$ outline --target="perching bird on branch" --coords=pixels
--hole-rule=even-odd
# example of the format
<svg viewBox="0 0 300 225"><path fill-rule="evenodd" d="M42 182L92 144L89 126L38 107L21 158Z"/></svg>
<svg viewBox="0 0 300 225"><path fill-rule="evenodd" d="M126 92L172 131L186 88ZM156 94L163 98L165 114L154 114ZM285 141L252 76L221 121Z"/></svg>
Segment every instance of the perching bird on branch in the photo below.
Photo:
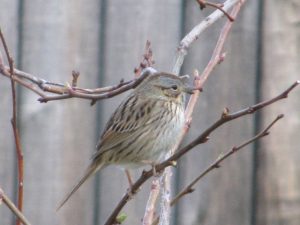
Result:
<svg viewBox="0 0 300 225"><path fill-rule="evenodd" d="M103 168L111 164L118 165L125 168L134 168L149 164L154 165L164 160L167 154L175 145L180 135L185 122L184 109L185 111L185 93L192 94L194 89L188 86L188 76L178 76L162 72L158 73L151 68L147 68L142 73L152 73L140 83L134 90L118 107L112 115L108 122L104 131L96 147L97 151L92 158L92 162L80 180L63 200L57 209L61 208L72 195L87 179Z"/></svg>

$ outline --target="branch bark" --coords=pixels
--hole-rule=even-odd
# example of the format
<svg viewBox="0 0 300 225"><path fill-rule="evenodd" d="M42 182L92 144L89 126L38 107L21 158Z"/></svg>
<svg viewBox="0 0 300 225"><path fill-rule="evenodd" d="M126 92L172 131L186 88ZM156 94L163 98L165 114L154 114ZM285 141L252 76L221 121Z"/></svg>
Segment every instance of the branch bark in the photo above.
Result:
<svg viewBox="0 0 300 225"><path fill-rule="evenodd" d="M232 155L248 145L268 135L269 135L271 127L277 122L285 116L282 114L276 117L266 128L255 136L236 147L231 147L233 148L223 155L221 155L206 169L188 185L173 198L171 202L171 206L175 205L179 200L180 199L187 194L191 193L194 191L193 186L198 182L206 175L211 171L220 167L220 163L231 156Z"/></svg>
<svg viewBox="0 0 300 225"><path fill-rule="evenodd" d="M21 147L20 138L17 126L17 116L16 95L16 91L14 77L14 63L12 57L11 57L1 29L0 30L0 37L4 47L5 51L9 64L9 71L11 83L12 97L12 117L11 122L13 130L15 143L16 147L17 160L18 164L18 208L22 213L23 207L23 185L24 169L23 152ZM16 225L20 225L21 224L21 220L17 219L16 224ZM0 61L0 65L2 64Z"/></svg>
<svg viewBox="0 0 300 225"><path fill-rule="evenodd" d="M12 78L14 82L16 82L40 96L38 99L41 103L45 103L49 101L61 100L65 99L74 98L80 98L84 99L91 100L91 105L93 105L99 100L104 99L111 98L122 93L134 88L140 84L149 74L142 74L142 70L153 65L154 61L152 55L151 43L147 40L145 51L142 62L141 61L140 66L135 69L135 78L129 81L124 82L123 78L118 84L111 86L104 87L92 89L83 88L77 87L77 81L79 76L79 72L72 71L72 85L68 84L62 84L50 81L47 81L36 76L14 68L15 69L11 70L11 66L5 66L3 60L2 56L0 51L0 73L6 77L11 78L11 72L15 73ZM4 36L2 40L3 46L5 42ZM51 95L47 95L47 93L51 93Z"/></svg>
<svg viewBox="0 0 300 225"><path fill-rule="evenodd" d="M1 206L1 201L3 201L6 206L15 214L18 219L19 220L25 225L31 225L30 223L22 213L6 195L2 189L0 187L0 204Z"/></svg>
<svg viewBox="0 0 300 225"><path fill-rule="evenodd" d="M215 10L214 12L207 17L200 23L193 28L181 41L178 48L177 53L172 71L172 73L177 74L179 74L181 68L186 54L190 46L198 39L202 32L206 30L208 28L214 23L224 16L223 12L219 10ZM242 4L247 0L227 0L227 1L223 3L223 10L227 12L234 6L238 4Z"/></svg>
<svg viewBox="0 0 300 225"><path fill-rule="evenodd" d="M159 179L155 179L152 181L150 194L149 196L145 210L145 214L144 215L142 225L150 225L152 224L155 213L155 207L159 193L160 190Z"/></svg>

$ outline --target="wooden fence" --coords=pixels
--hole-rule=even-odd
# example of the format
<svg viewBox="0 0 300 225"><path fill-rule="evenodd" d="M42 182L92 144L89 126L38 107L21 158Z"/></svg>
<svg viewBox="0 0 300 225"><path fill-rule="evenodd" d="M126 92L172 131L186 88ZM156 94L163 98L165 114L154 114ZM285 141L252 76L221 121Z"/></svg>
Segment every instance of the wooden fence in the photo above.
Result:
<svg viewBox="0 0 300 225"><path fill-rule="evenodd" d="M183 35L212 12L211 8L200 11L195 1L166 0L162 1L106 0L43 1L0 0L0 24L18 68L48 80L64 83L71 80L71 70L80 70L80 87L92 88L118 83L121 78L132 79L133 70L141 60L146 40L151 40L157 70L170 71L178 44ZM211 173L196 186L195 192L181 200L174 210L172 225L300 225L300 92L299 87L285 100L275 104L256 115L250 115L226 125L213 134L207 144L199 146L181 160L174 176L174 191L178 190L194 178L223 152L251 137L280 113L284 113L286 117L273 128L270 136L248 147L223 163L221 168ZM38 96L23 88L18 88L18 118L25 163L24 194L24 213L33 224L79 224L103 224L127 188L127 182L123 173L115 167L107 168L83 186L59 212L54 212L58 203L82 173L89 161L100 133L109 116L125 95L102 101L91 108L88 101L76 99L51 102L42 104L37 101ZM195 110L191 129L186 141L190 140L219 118L224 106L234 111L244 108L258 101L268 99L278 94L300 77L300 2L296 0L283 1L277 0L248 0L237 19L226 45L226 59L213 73L206 85ZM0 186L12 199L16 199L16 160L12 129L10 124L11 112L10 80L0 75ZM192 47L185 61L182 73L189 74L196 68L201 71L208 62L225 18L206 31ZM124 224L140 224L149 191L149 181L136 197L126 207L124 211L128 216ZM2 203L0 207L0 225L13 224L14 216Z"/></svg>

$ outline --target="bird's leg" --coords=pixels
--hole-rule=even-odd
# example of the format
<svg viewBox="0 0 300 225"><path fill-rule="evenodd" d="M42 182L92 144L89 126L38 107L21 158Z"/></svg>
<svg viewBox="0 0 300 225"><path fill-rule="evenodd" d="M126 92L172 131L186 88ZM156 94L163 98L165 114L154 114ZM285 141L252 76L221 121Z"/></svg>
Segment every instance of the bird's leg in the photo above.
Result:
<svg viewBox="0 0 300 225"><path fill-rule="evenodd" d="M127 169L125 169L125 173L128 180L129 185L128 192L129 197L132 198L134 194L132 189L133 185L132 178L129 170Z"/></svg>
<svg viewBox="0 0 300 225"><path fill-rule="evenodd" d="M131 189L133 185L133 184L131 175L129 170L127 169L125 169L125 173L128 180L129 186Z"/></svg>
<svg viewBox="0 0 300 225"><path fill-rule="evenodd" d="M155 177L159 177L162 173L163 172L157 172L156 169L156 163L153 161L145 160L141 161L146 164L149 164L151 166L154 178Z"/></svg>
<svg viewBox="0 0 300 225"><path fill-rule="evenodd" d="M153 176L157 178L161 176L163 172L164 171L157 172L156 169L156 165L157 164L153 163L151 165L153 173Z"/></svg>

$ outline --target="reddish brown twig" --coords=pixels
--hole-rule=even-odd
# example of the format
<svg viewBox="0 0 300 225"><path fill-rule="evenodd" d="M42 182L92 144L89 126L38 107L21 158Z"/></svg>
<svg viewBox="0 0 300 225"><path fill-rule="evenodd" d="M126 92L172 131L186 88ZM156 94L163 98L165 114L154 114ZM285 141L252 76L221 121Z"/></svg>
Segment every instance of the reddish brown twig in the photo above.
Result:
<svg viewBox="0 0 300 225"><path fill-rule="evenodd" d="M204 70L201 76L197 85L197 88L202 89L204 84L215 67L218 64L223 61L226 55L224 52L222 55L222 50L226 39L231 29L233 24L231 21L227 21L222 30L211 58L208 64ZM231 13L232 18L236 18L237 15L240 10L241 6L241 4L237 4L233 9Z"/></svg>
<svg viewBox="0 0 300 225"><path fill-rule="evenodd" d="M211 171L220 167L220 163L224 161L226 159L246 146L268 135L271 128L276 122L284 117L284 115L282 114L276 117L266 128L255 136L236 147L234 147L226 153L223 155L221 155L209 166L197 177L188 185L173 198L171 202L171 206L175 205L183 196L190 193L194 191L193 187L196 183Z"/></svg>
<svg viewBox="0 0 300 225"><path fill-rule="evenodd" d="M0 30L0 37L5 50L6 55L9 63L10 71L9 69L11 83L12 97L12 108L13 110L11 122L13 129L14 136L16 147L17 158L18 164L18 208L22 213L23 205L23 181L24 171L23 152L21 146L19 134L17 126L17 114L16 101L16 97L15 82L13 78L14 76L14 72L13 68L14 63L12 58L11 57L1 29ZM19 225L21 224L21 220L17 218L16 224Z"/></svg>
<svg viewBox="0 0 300 225"><path fill-rule="evenodd" d="M283 92L277 96L273 98L268 100L249 107L234 113L230 114L226 109L222 114L221 118L214 123L208 128L200 135L186 146L182 148L173 155L163 162L155 167L155 171L158 173L163 171L166 167L174 165L177 160L188 152L193 148L198 145L206 142L210 134L219 127L228 122L246 115L252 114L257 111L261 109L282 99L287 98L289 93L298 85L300 84L300 81L297 81L293 84ZM117 216L125 205L132 197L130 194L126 193L120 201L117 206L106 221L105 225L109 225L114 224L115 220ZM132 186L132 193L136 193L140 186L145 182L151 177L153 176L153 169L146 171L145 170L142 174L138 179Z"/></svg>
<svg viewBox="0 0 300 225"><path fill-rule="evenodd" d="M207 129L199 136L193 141L183 148L177 152L167 160L171 161L175 161L194 147L199 144L204 143L208 140L210 134L217 128L230 121L246 115L252 114L257 111L265 107L285 98L287 98L290 91L300 84L300 81L296 81L296 82L283 92L277 96L269 100L262 102L239 111L234 113L229 114L229 110L226 108L223 112L220 119L217 121ZM165 162L161 164L160 164L163 168L164 164L168 167L169 163Z"/></svg>
<svg viewBox="0 0 300 225"><path fill-rule="evenodd" d="M26 88L31 90L40 96L39 101L43 103L50 101L66 99L73 98L81 98L85 99L92 100L91 105L92 105L99 100L113 97L135 87L141 83L149 74L145 76L140 76L143 69L147 67L151 67L155 63L153 59L153 55L150 41L147 41L146 44L142 62L140 64L135 70L136 78L125 82L121 79L120 83L112 86L110 86L92 89L88 89L77 87L79 75L79 72L72 71L72 85L58 83L45 80L33 75L17 69L12 70L14 73L13 80ZM4 65L2 57L0 52L0 73L7 77L11 77L10 74L10 67ZM53 95L47 95L47 93L51 93Z"/></svg>
<svg viewBox="0 0 300 225"><path fill-rule="evenodd" d="M28 89L31 90L40 96L39 101L43 103L50 101L66 99L73 98L81 98L89 100L92 100L92 105L97 101L102 99L111 98L126 91L136 87L138 85L149 75L139 76L140 77L124 82L122 79L119 84L111 86L104 87L92 89L86 89L75 86L65 85L44 80L37 77L31 74L15 69L14 68L14 73L13 80ZM9 67L0 64L0 73L7 77L10 77L10 71ZM47 95L47 93L52 93L52 95ZM2 60L0 54L0 62ZM77 80L75 84L77 85ZM74 85L74 78L73 83Z"/></svg>
<svg viewBox="0 0 300 225"><path fill-rule="evenodd" d="M95 102L99 100L113 97L135 87L141 83L147 76L140 76L143 69L150 67L154 64L153 55L151 47L151 43L147 41L144 54L143 59L138 68L135 69L136 78L126 82L122 79L118 84L111 86L104 87L92 89L81 88L77 86L78 84L79 72L72 71L72 81L71 85L58 83L42 79L36 76L14 68L13 72L14 72L13 80L28 89L31 90L40 96L39 101L43 103L50 101L66 99L73 98L81 98L85 99L92 100L91 104L93 105ZM0 52L0 73L9 78L10 78L10 67L4 65L2 56ZM51 92L51 95L46 94Z"/></svg>
<svg viewBox="0 0 300 225"><path fill-rule="evenodd" d="M223 12L226 17L232 22L234 21L234 18L230 15L222 8L223 6L223 4L219 4L208 2L204 0L196 0L196 1L199 5L201 10L203 10L203 9L207 7L205 6L210 6L215 8Z"/></svg>

